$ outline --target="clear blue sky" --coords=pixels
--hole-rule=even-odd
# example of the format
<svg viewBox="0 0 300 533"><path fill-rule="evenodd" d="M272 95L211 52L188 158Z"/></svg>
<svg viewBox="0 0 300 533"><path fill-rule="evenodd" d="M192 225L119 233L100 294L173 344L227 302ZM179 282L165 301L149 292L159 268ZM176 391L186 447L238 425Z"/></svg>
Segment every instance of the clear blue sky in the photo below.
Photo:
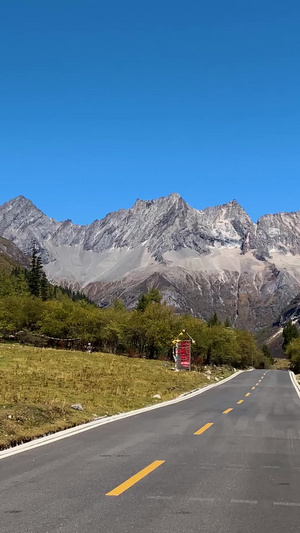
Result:
<svg viewBox="0 0 300 533"><path fill-rule="evenodd" d="M77 223L89 223L113 210L130 207L137 198L150 199L178 192L193 206L199 209L237 199L255 220L264 213L300 210L300 2L295 0L0 0L0 118L0 204L20 194L27 196L48 215L61 220L70 218Z"/></svg>

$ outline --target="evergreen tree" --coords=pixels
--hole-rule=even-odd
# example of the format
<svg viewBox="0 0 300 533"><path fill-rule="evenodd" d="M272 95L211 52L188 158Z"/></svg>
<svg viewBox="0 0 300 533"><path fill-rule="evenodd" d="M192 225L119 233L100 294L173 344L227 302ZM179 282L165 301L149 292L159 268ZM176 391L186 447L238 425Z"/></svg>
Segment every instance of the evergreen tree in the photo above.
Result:
<svg viewBox="0 0 300 533"><path fill-rule="evenodd" d="M231 324L228 318L226 318L224 325L225 328L231 328Z"/></svg>
<svg viewBox="0 0 300 533"><path fill-rule="evenodd" d="M144 312L146 308L147 304L147 299L146 294L143 293L140 297L138 301L136 309L140 312Z"/></svg>
<svg viewBox="0 0 300 533"><path fill-rule="evenodd" d="M36 248L33 248L31 263L31 269L28 278L28 285L30 293L34 296L39 297L41 294L41 284L42 278L44 274L41 258L37 254ZM44 284L44 290L45 288L45 282ZM45 291L44 294L45 297Z"/></svg>
<svg viewBox="0 0 300 533"><path fill-rule="evenodd" d="M283 337L283 344L282 346L284 351L285 351L291 341L299 337L299 332L297 326L290 320L284 328L282 333Z"/></svg>
<svg viewBox="0 0 300 533"><path fill-rule="evenodd" d="M49 299L49 283L47 279L46 275L44 271L42 271L40 282L40 296L43 301Z"/></svg>
<svg viewBox="0 0 300 533"><path fill-rule="evenodd" d="M35 248L33 248L32 256L31 261L31 268L30 273L28 279L28 284L29 290L31 294L38 297L39 295L39 281L37 265L37 252Z"/></svg>
<svg viewBox="0 0 300 533"><path fill-rule="evenodd" d="M262 351L265 357L270 358L271 358L271 353L267 345L265 343L262 347Z"/></svg>
<svg viewBox="0 0 300 533"><path fill-rule="evenodd" d="M140 297L138 301L136 309L138 310L136 311L144 312L148 305L153 302L160 303L161 303L162 297L158 289L152 288L154 289L150 289L147 293L143 293Z"/></svg>
<svg viewBox="0 0 300 533"><path fill-rule="evenodd" d="M221 324L219 320L216 311L210 318L207 323L209 327L215 326L219 326Z"/></svg>
<svg viewBox="0 0 300 533"><path fill-rule="evenodd" d="M39 280L40 282L43 273L43 269L42 262L40 256L37 256L36 263L36 267L37 277Z"/></svg>

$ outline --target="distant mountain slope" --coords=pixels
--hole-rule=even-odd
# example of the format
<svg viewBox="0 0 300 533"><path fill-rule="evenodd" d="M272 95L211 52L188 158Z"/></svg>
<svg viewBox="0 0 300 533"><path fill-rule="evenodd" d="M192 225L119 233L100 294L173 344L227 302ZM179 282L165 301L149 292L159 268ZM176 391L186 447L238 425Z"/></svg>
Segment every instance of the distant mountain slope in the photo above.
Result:
<svg viewBox="0 0 300 533"><path fill-rule="evenodd" d="M17 248L13 243L2 237L0 237L0 270L8 272L12 270L15 267L30 268L30 259Z"/></svg>
<svg viewBox="0 0 300 533"><path fill-rule="evenodd" d="M274 321L274 326L280 327L284 327L290 320L300 326L300 292L281 312L279 316L275 322Z"/></svg>
<svg viewBox="0 0 300 533"><path fill-rule="evenodd" d="M117 296L123 299L129 307L134 305L140 293L148 287L156 286L162 291L165 301L183 311L188 311L207 319L215 310L223 320L228 317L233 324L254 329L264 327L274 321L281 311L300 291L300 213L284 213L263 216L255 225L240 205L234 200L224 205L208 208L201 211L191 207L177 194L173 193L167 197L149 201L137 200L131 209L113 212L89 225L81 226L73 224L71 220L59 222L46 216L29 200L20 196L0 206L0 234L14 242L24 253L30 253L34 244L40 252L49 280L81 288L100 305L107 305Z"/></svg>
<svg viewBox="0 0 300 533"><path fill-rule="evenodd" d="M284 309L282 309L279 315L273 323L258 334L257 339L259 345L266 344L269 348L273 357L286 357L282 347L283 341L282 333L285 326L286 326L290 320L300 328L300 293L287 304Z"/></svg>

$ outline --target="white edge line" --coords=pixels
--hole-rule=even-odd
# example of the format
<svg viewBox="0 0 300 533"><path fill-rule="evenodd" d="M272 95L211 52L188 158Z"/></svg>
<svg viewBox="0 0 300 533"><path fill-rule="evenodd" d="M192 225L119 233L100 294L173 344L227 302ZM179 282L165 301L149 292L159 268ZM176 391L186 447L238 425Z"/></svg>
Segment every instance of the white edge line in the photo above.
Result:
<svg viewBox="0 0 300 533"><path fill-rule="evenodd" d="M300 398L300 390L299 385L296 379L294 372L290 371L289 372L290 378L294 387L299 398Z"/></svg>
<svg viewBox="0 0 300 533"><path fill-rule="evenodd" d="M150 406L112 416L108 418L104 418L83 424L45 436L17 446L0 451L0 460L13 455L31 450L35 448L49 444L93 429L110 423L147 412L153 410L165 407L187 400L203 393L211 389L221 385L227 382L245 371L240 370L219 382L208 385L189 393L185 393L174 399Z"/></svg>
<svg viewBox="0 0 300 533"><path fill-rule="evenodd" d="M231 499L231 503L235 503L250 504L255 505L259 502L256 500L243 500L235 499Z"/></svg>
<svg viewBox="0 0 300 533"><path fill-rule="evenodd" d="M300 507L300 503L296 502L273 502L273 505L284 506L293 506Z"/></svg>

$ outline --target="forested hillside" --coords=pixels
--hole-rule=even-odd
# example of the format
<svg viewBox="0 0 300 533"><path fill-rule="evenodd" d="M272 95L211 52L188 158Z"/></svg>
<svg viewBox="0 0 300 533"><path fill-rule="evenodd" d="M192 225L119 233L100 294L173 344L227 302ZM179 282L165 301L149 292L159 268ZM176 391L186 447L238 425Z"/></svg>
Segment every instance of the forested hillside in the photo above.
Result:
<svg viewBox="0 0 300 533"><path fill-rule="evenodd" d="M128 312L120 300L115 300L110 308L100 309L82 295L50 284L44 274L40 258L34 251L31 263L31 269L14 268L11 273L0 271L0 328L2 339L16 338L22 342L42 346L54 346L85 349L88 343L92 343L92 349L106 352L151 358L172 358L172 342L182 330L186 329L196 342L193 346L193 362L198 365L209 364L228 364L243 368L248 365L262 367L268 364L269 360L256 346L253 336L249 332L237 329L231 329L228 321L223 325L215 314L208 323L188 315L179 315L171 308L162 303L160 292L153 288L146 294L141 295L136 309Z"/></svg>

